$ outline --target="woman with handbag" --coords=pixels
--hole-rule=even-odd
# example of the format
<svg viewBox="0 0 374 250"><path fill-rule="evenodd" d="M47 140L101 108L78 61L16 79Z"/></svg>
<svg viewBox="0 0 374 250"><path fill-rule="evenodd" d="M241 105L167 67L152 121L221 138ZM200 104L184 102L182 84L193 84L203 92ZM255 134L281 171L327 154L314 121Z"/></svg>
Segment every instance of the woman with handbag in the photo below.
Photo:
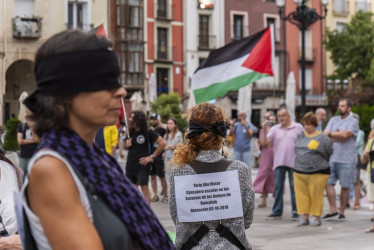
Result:
<svg viewBox="0 0 374 250"><path fill-rule="evenodd" d="M174 152L169 180L170 194L169 204L171 217L176 227L176 248L185 250L190 249L251 249L251 246L245 235L245 229L249 228L253 220L254 200L254 194L248 166L241 161L229 161L224 158L222 148L228 126L228 122L223 110L212 104L203 103L188 110L189 124L189 131L186 137L186 142L179 144Z"/></svg>
<svg viewBox="0 0 374 250"><path fill-rule="evenodd" d="M374 200L374 139L369 139L366 145L366 147L361 156L361 162L363 163L367 163L367 196L368 200L373 202ZM365 233L373 233L374 231L374 223L373 225L365 230ZM370 220L373 221L373 218Z"/></svg>
<svg viewBox="0 0 374 250"><path fill-rule="evenodd" d="M120 71L118 59L113 50L111 42L105 38L75 30L58 33L46 41L37 51L35 62L35 73L38 89L23 102L33 113L29 118L34 122L32 130L43 139L36 153L29 162L28 171L22 190L22 201L26 217L25 225L29 224L34 245L32 249L88 249L92 250L111 249L175 249L167 234L139 191L123 173L117 161L112 157L94 144L95 133L99 128L117 123L121 110L121 99L125 96L126 92L119 82Z"/></svg>

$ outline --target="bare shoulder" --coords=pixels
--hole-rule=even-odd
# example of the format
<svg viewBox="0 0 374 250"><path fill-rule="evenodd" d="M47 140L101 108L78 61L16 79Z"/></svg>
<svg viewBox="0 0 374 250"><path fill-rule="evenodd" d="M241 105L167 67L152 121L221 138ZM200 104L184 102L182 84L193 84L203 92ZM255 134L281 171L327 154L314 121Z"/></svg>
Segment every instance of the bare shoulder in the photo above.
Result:
<svg viewBox="0 0 374 250"><path fill-rule="evenodd" d="M38 210L45 205L50 208L53 207L65 207L65 204L71 204L72 201L79 201L79 193L73 178L70 172L64 163L60 160L52 156L44 156L37 160L29 173L29 184L27 190L31 207L34 212L38 213Z"/></svg>
<svg viewBox="0 0 374 250"><path fill-rule="evenodd" d="M37 160L31 170L29 176L31 186L34 180L40 183L46 184L50 183L54 185L61 185L66 182L69 183L69 180L74 181L69 171L64 162L52 156L46 155Z"/></svg>

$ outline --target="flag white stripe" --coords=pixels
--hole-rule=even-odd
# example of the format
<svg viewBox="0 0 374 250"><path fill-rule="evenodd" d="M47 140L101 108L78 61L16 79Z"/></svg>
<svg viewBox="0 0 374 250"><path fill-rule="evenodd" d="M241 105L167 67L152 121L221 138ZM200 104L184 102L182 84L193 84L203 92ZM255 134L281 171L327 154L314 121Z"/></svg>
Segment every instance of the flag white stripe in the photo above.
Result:
<svg viewBox="0 0 374 250"><path fill-rule="evenodd" d="M249 54L234 60L217 65L201 69L195 73L192 77L191 82L191 89L193 90L197 89L204 88L214 83L224 82L224 81L252 72L252 70L241 66Z"/></svg>

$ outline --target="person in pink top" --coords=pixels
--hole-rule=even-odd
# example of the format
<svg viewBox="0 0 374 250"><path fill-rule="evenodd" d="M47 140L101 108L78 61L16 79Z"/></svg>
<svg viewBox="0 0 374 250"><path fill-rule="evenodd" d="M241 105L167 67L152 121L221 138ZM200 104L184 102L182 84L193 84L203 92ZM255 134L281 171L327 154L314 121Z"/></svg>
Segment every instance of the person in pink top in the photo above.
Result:
<svg viewBox="0 0 374 250"><path fill-rule="evenodd" d="M265 133L263 133L264 128L260 130L259 135L259 139L261 146L261 156L259 165L259 169L255 180L253 183L254 192L262 194L262 202L257 206L260 208L266 207L266 202L268 194L274 192L274 182L273 159L273 145L269 145L265 146L261 144L263 135L264 137L269 132L270 128L276 124L276 119L275 115L271 112L266 112L264 116L265 122Z"/></svg>
<svg viewBox="0 0 374 250"><path fill-rule="evenodd" d="M299 134L305 130L300 123L292 122L289 114L286 108L281 108L277 113L279 124L272 127L267 135L262 137L262 145L266 146L272 144L274 147L274 161L273 165L275 180L275 186L274 195L275 201L272 209L272 213L265 219L280 219L283 212L283 198L285 175L288 173L290 187L292 210L292 220L297 220L298 217L296 205L293 178L293 170L295 158L295 150L294 148L296 139ZM263 123L263 132L265 127Z"/></svg>

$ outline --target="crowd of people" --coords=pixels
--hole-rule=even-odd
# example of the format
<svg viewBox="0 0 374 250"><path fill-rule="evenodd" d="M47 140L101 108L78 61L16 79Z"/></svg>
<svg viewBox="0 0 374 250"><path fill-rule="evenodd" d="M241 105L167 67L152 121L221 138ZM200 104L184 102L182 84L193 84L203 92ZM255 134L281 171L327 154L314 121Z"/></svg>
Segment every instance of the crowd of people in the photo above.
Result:
<svg viewBox="0 0 374 250"><path fill-rule="evenodd" d="M169 117L164 125L159 114L135 110L130 113L126 127L117 122L121 112L121 100L127 94L118 81L120 70L111 42L102 37L77 31L64 31L48 39L39 49L35 57L37 88L23 103L27 108L26 122L18 125L17 140L20 146L20 166L16 166L0 153L0 249L22 249L21 240L25 249L234 249L252 249L244 231L252 225L256 192L262 196L258 208L268 206L270 193L274 198L272 212L264 219L269 220L282 219L283 212L286 174L288 178L291 200L291 219L298 221L298 226L320 226L323 220L346 220L345 210L349 203L350 191L355 195L353 209L360 209L361 183L366 182L369 200L374 201L374 172L371 165L374 160L374 120L371 125L372 130L365 147L363 131L359 129L359 116L353 113L351 100L344 98L339 101L337 114L326 123L326 111L321 107L302 116L301 123L292 121L287 108L281 107L275 115L272 111L265 112L261 126L258 132L243 111L231 123L222 108L210 103L199 104L186 112L189 125L185 136L178 128L177 118ZM171 217L176 227L175 245L150 207L153 201L169 204ZM259 150L259 169L252 185L252 140ZM329 211L323 215L324 193L329 202ZM340 207L336 203L336 183L340 185ZM123 170L116 159L126 156L126 166ZM367 171L367 180L360 180L360 173L363 168ZM223 148L232 146L233 154L228 156ZM13 200L13 193L20 191L20 201ZM364 231L374 233L374 225ZM258 138L253 139L257 131Z"/></svg>
<svg viewBox="0 0 374 250"><path fill-rule="evenodd" d="M364 151L364 133L359 127L359 116L352 112L352 102L346 98L341 98L338 104L337 115L332 117L326 124L326 110L319 108L313 113L309 112L302 117L301 124L290 120L290 115L286 108L279 108L276 118L271 111L265 113L263 122L259 134L259 146L261 154L258 173L253 183L254 191L261 194L262 201L257 207L262 208L266 206L266 201L269 193L273 193L274 201L272 212L266 219L281 219L283 211L283 202L285 173L288 173L291 197L292 215L291 219L298 220L298 226L320 226L323 220L336 219L342 221L346 220L345 209L350 206L349 201L351 192L351 200L354 194L353 210L361 209L360 200L362 196L362 184L365 183L369 201L373 202L373 183L370 179L371 173L371 168L369 156L372 148L374 125L374 118L371 124L371 131ZM329 205L329 211L323 215L323 208L324 194L326 194ZM339 182L340 188L340 207L336 203L336 186ZM368 180L361 180L360 175L361 169L367 170ZM364 232L374 232L374 226L369 228ZM278 124L273 123L278 117Z"/></svg>

